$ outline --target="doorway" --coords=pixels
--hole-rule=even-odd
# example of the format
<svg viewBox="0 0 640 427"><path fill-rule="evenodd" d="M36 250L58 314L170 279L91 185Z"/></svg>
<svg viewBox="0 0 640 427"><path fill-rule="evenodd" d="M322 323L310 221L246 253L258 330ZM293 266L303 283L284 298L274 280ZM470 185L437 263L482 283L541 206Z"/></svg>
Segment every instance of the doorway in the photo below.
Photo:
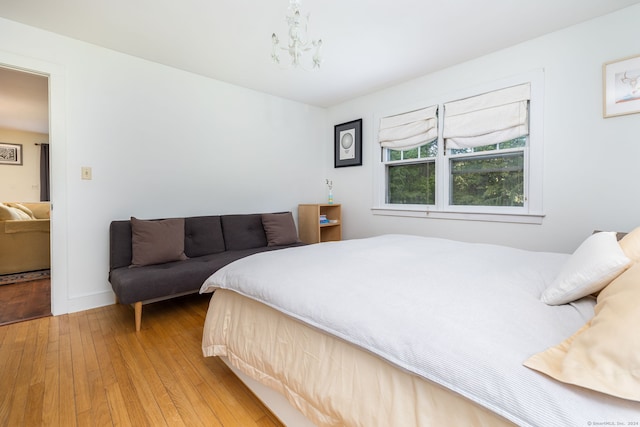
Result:
<svg viewBox="0 0 640 427"><path fill-rule="evenodd" d="M49 272L51 264L50 213L49 114L49 76L40 73L0 66L0 122L0 149L5 148L6 162L0 156L0 201L3 205L3 212L15 215L18 210L21 217L14 223L0 223L0 251L6 252L0 261L0 302L2 310L2 324L51 314L51 281Z"/></svg>

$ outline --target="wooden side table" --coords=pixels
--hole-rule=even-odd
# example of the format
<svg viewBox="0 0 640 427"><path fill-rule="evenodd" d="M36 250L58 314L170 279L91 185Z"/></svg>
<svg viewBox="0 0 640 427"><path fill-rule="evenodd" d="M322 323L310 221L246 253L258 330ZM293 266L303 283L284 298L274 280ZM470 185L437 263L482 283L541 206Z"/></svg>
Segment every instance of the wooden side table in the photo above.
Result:
<svg viewBox="0 0 640 427"><path fill-rule="evenodd" d="M342 227L341 204L299 204L298 209L299 237L302 242L310 244L331 241L339 241L342 237ZM329 223L320 223L321 216L325 216Z"/></svg>

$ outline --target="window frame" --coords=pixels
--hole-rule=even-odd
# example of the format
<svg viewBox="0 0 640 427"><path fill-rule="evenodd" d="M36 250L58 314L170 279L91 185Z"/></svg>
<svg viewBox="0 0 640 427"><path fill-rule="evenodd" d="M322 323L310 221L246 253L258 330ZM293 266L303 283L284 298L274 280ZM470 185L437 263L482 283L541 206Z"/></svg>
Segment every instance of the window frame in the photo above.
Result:
<svg viewBox="0 0 640 427"><path fill-rule="evenodd" d="M372 145L375 153L373 158L378 160L374 168L374 205L372 209L373 214L406 217L415 217L537 224L541 224L544 217L542 206L543 156L543 114L544 92L544 70L537 70L515 77L493 82L467 90L424 101L419 105L391 110L375 116L373 134L377 135L381 118L433 105L438 105L438 153L435 159L436 174L435 205L424 205L392 204L386 203L387 191L387 163L384 148L380 147L376 139ZM524 190L525 202L522 207L449 205L450 183L450 150L443 152L444 143L442 135L444 116L442 107L445 103L525 83L531 83L531 98L529 104L529 132L527 143L523 150L524 156Z"/></svg>

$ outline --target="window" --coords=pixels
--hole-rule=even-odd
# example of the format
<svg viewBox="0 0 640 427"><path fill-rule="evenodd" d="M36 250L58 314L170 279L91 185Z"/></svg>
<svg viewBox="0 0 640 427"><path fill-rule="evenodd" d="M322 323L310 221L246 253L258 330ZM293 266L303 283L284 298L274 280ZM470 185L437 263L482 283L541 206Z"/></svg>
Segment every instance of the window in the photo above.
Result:
<svg viewBox="0 0 640 427"><path fill-rule="evenodd" d="M380 214L410 216L429 216L439 218L475 219L514 222L541 223L541 186L542 158L540 130L543 76L541 72L529 80L499 87L449 101L445 99L432 106L407 113L383 116L380 120L379 134L381 160L376 179L377 195L374 213ZM415 136L417 128L423 131L428 127L428 138ZM411 139L415 144L403 144ZM428 120L431 126L423 126ZM415 145L417 139L422 145Z"/></svg>

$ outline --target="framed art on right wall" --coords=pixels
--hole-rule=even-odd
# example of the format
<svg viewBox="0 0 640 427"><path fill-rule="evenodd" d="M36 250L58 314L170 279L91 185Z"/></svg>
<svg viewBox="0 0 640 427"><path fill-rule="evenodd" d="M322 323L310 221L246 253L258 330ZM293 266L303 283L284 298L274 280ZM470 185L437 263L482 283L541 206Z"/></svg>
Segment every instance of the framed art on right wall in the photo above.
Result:
<svg viewBox="0 0 640 427"><path fill-rule="evenodd" d="M608 62L603 65L603 115L605 118L636 113L640 113L640 55Z"/></svg>

